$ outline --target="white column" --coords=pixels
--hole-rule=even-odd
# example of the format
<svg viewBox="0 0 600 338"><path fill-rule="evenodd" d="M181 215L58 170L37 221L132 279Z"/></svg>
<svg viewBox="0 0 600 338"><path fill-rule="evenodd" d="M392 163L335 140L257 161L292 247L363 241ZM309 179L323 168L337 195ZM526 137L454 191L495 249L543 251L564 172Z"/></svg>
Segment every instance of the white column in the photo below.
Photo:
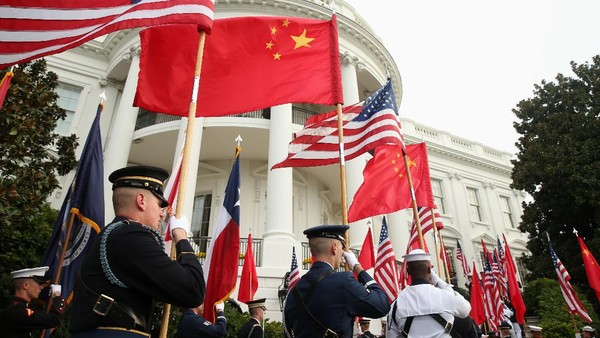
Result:
<svg viewBox="0 0 600 338"><path fill-rule="evenodd" d="M288 267L290 263L291 251L291 246L294 242L292 205L293 187L292 168L282 168L268 171L266 208L267 209L265 230L263 234L264 244L263 259L264 267ZM268 165L269 169L278 162L286 158L289 144L292 139L292 104L285 104L271 108L271 116L270 120Z"/></svg>
<svg viewBox="0 0 600 338"><path fill-rule="evenodd" d="M406 248L408 244L410 235L410 228L411 224L408 220L409 214L406 210L401 210L387 215L388 229L388 235L393 246L395 255L397 260L403 260L402 257L406 252Z"/></svg>
<svg viewBox="0 0 600 338"><path fill-rule="evenodd" d="M115 170L127 165L138 113L138 108L133 106L133 100L135 95L138 78L139 68L139 58L140 46L130 48L132 49L122 57L125 59L131 58L131 64L118 107L113 114L113 119L105 147L104 156L105 192L105 212L106 220L109 221L114 217L114 212L112 208L112 186L108 181L108 176Z"/></svg>
<svg viewBox="0 0 600 338"><path fill-rule="evenodd" d="M190 156L188 171L184 201L184 208L183 213L191 222L193 211L194 201L196 193L197 176L199 163L200 153L204 123L205 117L194 118L193 138L191 143ZM179 128L176 149L173 161L174 165L178 159L184 145L188 120L185 116L181 121ZM171 172L172 177L175 173Z"/></svg>
<svg viewBox="0 0 600 338"><path fill-rule="evenodd" d="M357 58L351 56L346 53L342 57L342 63L341 70L343 90L344 102L345 106L357 103L360 100L359 95L355 63L357 63ZM366 164L368 156L362 155L352 160L346 162L345 169L347 201L347 207L349 208L352 202L354 195L363 181L363 170ZM348 234L350 247L356 249L360 249L363 243L368 228L367 223L370 219L364 219L350 224L350 228Z"/></svg>

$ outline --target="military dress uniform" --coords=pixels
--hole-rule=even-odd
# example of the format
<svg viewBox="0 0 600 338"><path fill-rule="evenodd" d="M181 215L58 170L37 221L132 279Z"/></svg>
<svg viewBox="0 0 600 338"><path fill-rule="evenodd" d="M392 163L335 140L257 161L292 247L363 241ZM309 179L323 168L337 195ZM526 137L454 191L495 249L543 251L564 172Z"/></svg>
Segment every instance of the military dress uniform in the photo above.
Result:
<svg viewBox="0 0 600 338"><path fill-rule="evenodd" d="M298 338L324 337L326 330L321 327L325 326L329 331L327 337L340 337L348 338L352 337L354 317L380 318L387 313L390 305L386 294L367 272L363 270L358 276L358 281L351 272L335 272L333 267L328 263L320 261L316 261L309 270L288 293L284 313L285 326L288 335ZM345 245L343 234L349 227L343 226L326 225L309 228L304 231L308 238L321 237L339 239ZM316 318L322 325L316 324L312 317ZM301 303L306 304L307 313ZM300 299L294 294L298 292Z"/></svg>
<svg viewBox="0 0 600 338"><path fill-rule="evenodd" d="M261 338L265 335L263 329L259 320L253 317L251 317L247 323L242 327L238 333L238 338ZM265 302L267 298L258 299L245 302L248 306L249 310L255 308L261 308L266 312Z"/></svg>
<svg viewBox="0 0 600 338"><path fill-rule="evenodd" d="M227 326L227 321L223 311L217 312L217 318L214 324L207 320L202 316L197 314L191 309L184 309L180 323L178 327L177 334L177 338L203 338L214 337L218 338L222 337L226 334Z"/></svg>
<svg viewBox="0 0 600 338"><path fill-rule="evenodd" d="M179 240L176 245L176 261L172 260L164 251L164 244L161 234L153 228L122 217L116 217L99 235L92 244L81 265L74 293L69 331L76 337L123 336L149 336L153 309L155 300L187 308L195 308L203 302L206 288L201 265L188 240ZM169 205L162 195L162 184L168 175L163 169L149 167L127 167L116 171L108 177L113 184L113 189L121 187L131 187L149 190L161 200L161 207Z"/></svg>
<svg viewBox="0 0 600 338"><path fill-rule="evenodd" d="M52 308L49 312L37 311L30 308L30 303L25 299L18 297L14 297L8 305L4 309L0 311L0 322L2 326L0 329L0 338L19 338L30 337L30 330L44 329L48 329L56 327L60 324L63 314L64 308L64 300L61 296L57 296L52 299ZM22 278L31 278L41 285L46 284L47 280L43 279L44 272L48 270L48 267L41 268L25 269L17 271L11 273L13 279Z"/></svg>
<svg viewBox="0 0 600 338"><path fill-rule="evenodd" d="M376 336L369 331L365 331L358 337L361 338L377 338L377 336Z"/></svg>
<svg viewBox="0 0 600 338"><path fill-rule="evenodd" d="M418 278L412 278L412 284L401 291L391 307L387 320L387 330L386 337L391 338L406 337L410 338L445 337L451 337L450 333L455 316L463 318L468 316L471 309L470 303L463 297L453 290L451 286L441 280L437 282L437 286L432 285L429 280ZM415 249L409 254L404 256L404 263L414 261L429 260L429 254L420 249Z"/></svg>

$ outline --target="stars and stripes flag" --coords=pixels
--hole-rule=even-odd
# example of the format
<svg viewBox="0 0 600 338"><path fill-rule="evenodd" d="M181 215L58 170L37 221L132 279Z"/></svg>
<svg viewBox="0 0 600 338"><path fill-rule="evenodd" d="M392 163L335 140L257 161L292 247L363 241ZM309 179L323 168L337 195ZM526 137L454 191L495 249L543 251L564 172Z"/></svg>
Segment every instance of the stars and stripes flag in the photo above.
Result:
<svg viewBox="0 0 600 338"><path fill-rule="evenodd" d="M300 277L300 269L297 262L297 259L295 251L295 247L293 247L293 250L291 264L291 268L289 277L288 292L289 294L289 292L295 284L299 281Z"/></svg>
<svg viewBox="0 0 600 338"><path fill-rule="evenodd" d="M343 108L343 138L344 160L350 160L383 144L392 144L404 146L404 139L401 132L397 114L397 107L391 82L389 79L385 85L365 100L363 104L357 104ZM337 111L311 116L306 122L303 130L297 133L295 138L288 146L288 157L283 161L274 165L272 169L287 167L298 167L321 166L340 162L340 149L339 145Z"/></svg>
<svg viewBox="0 0 600 338"><path fill-rule="evenodd" d="M468 262L465 254L463 251L459 241L457 239L456 256L459 261L460 261L463 271L464 276L468 276L471 272L470 266Z"/></svg>
<svg viewBox="0 0 600 338"><path fill-rule="evenodd" d="M380 239L374 271L374 279L381 287L385 292L388 297L390 304L397 298L399 291L399 280L398 282L399 275L396 260L391 242L388 235L388 229L385 216L384 215L380 235Z"/></svg>
<svg viewBox="0 0 600 338"><path fill-rule="evenodd" d="M561 290L568 309L571 314L576 314L590 324L592 321L588 313L576 294L575 291L570 283L570 275L556 254L548 237L549 250L558 279Z"/></svg>
<svg viewBox="0 0 600 338"><path fill-rule="evenodd" d="M204 313L204 317L213 322L215 321L214 304L218 302L224 302L234 290L237 280L239 248L240 220L240 189L241 183L239 154L241 149L238 147L236 150L235 160L227 184L223 201L203 267L206 284L206 289Z"/></svg>
<svg viewBox="0 0 600 338"><path fill-rule="evenodd" d="M97 37L116 31L130 28L177 23L197 24L200 30L210 32L214 14L214 0L90 0L68 1L38 0L34 1L7 0L0 3L0 68L61 52L77 46Z"/></svg>
<svg viewBox="0 0 600 338"><path fill-rule="evenodd" d="M419 207L418 212L422 235L424 235L429 231L433 229L433 224L432 209L435 219L436 229L439 230L443 229L443 224L441 220L441 216L437 208ZM420 248L416 226L414 218L411 229L411 235L409 243L409 247L412 249L416 249Z"/></svg>
<svg viewBox="0 0 600 338"><path fill-rule="evenodd" d="M502 318L503 310L503 305L500 298L500 294L492 267L492 259L491 255L487 249L485 244L482 239L483 257L483 280L484 306L487 319L490 326L490 330L497 331L500 322Z"/></svg>
<svg viewBox="0 0 600 338"><path fill-rule="evenodd" d="M492 265L492 269L496 278L496 281L502 298L503 297L509 297L507 280L505 270L501 263L496 249L494 249Z"/></svg>

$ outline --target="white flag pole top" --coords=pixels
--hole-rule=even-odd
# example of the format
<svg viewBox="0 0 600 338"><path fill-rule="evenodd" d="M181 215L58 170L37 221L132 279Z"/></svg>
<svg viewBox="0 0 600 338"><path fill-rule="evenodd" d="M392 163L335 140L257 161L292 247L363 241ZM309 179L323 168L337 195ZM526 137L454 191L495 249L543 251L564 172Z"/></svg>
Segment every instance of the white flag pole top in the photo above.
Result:
<svg viewBox="0 0 600 338"><path fill-rule="evenodd" d="M238 135L235 140L237 142L237 146L239 147L242 141L243 141L240 135Z"/></svg>
<svg viewBox="0 0 600 338"><path fill-rule="evenodd" d="M100 103L103 104L107 99L105 91L104 91L99 95L100 99Z"/></svg>
<svg viewBox="0 0 600 338"><path fill-rule="evenodd" d="M573 233L577 236L578 236L578 232L574 227L573 229Z"/></svg>

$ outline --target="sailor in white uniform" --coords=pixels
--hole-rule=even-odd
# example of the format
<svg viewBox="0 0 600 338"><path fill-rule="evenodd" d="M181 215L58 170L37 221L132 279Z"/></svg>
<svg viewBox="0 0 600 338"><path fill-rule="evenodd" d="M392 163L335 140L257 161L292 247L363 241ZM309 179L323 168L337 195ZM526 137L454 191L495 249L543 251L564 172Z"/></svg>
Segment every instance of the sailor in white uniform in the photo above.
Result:
<svg viewBox="0 0 600 338"><path fill-rule="evenodd" d="M408 337L430 338L437 337L453 337L456 333L451 331L455 317L466 318L471 310L470 302L453 290L451 286L440 279L431 268L430 254L420 249L416 249L404 256L404 261L407 266L407 271L412 280L412 284L401 291L396 300L393 304L387 318L387 338Z"/></svg>

